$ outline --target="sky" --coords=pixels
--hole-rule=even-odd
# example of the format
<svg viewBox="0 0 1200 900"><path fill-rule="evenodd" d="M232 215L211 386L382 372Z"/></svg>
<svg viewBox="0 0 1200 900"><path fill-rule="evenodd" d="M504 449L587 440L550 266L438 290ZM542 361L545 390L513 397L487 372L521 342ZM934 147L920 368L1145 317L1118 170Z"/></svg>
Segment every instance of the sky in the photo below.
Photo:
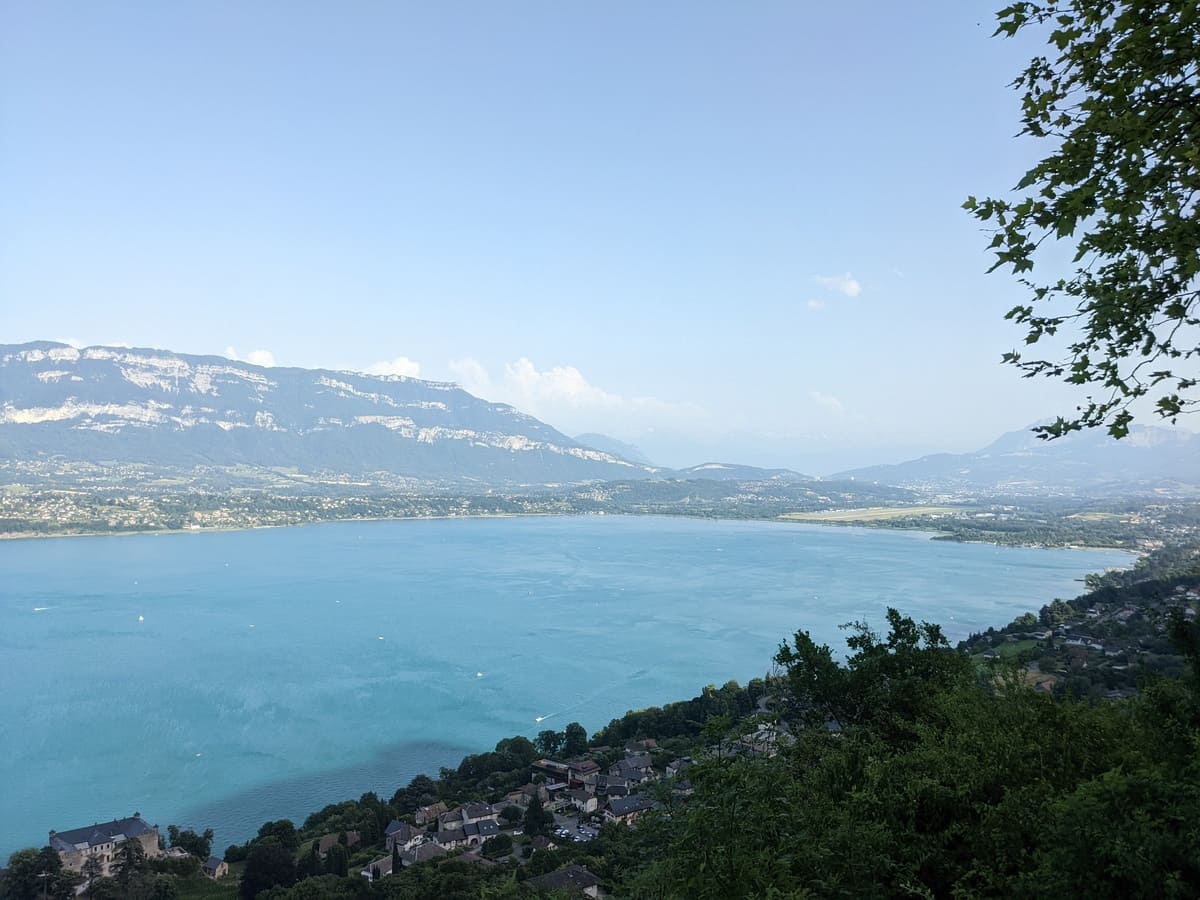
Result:
<svg viewBox="0 0 1200 900"><path fill-rule="evenodd" d="M337 368L454 381L486 399L508 402L570 434L600 432L637 445L656 463L678 467L716 459L821 473L935 452L977 450L1002 433L1072 410L1084 397L1052 381L1024 379L999 359L1023 337L1002 315L1025 296L1010 274L988 272L987 236L960 205L968 195L1002 195L1046 149L1019 137L1019 95L1008 86L1038 45L991 37L996 5L970 0L716 3L712 2L203 2L78 4L0 0L0 344L49 339L224 355L267 365Z"/></svg>

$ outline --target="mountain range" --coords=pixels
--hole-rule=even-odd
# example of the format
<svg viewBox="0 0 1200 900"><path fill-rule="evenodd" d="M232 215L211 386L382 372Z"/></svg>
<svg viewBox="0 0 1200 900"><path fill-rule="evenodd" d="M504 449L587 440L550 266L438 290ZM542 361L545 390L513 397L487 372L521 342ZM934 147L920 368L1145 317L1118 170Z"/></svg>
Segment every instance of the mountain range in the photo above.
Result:
<svg viewBox="0 0 1200 900"><path fill-rule="evenodd" d="M0 346L0 459L106 461L183 468L199 466L249 466L364 475L383 473L424 482L470 482L491 485L650 478L656 469L582 444L510 406L482 400L449 383L317 369L267 368L217 357L118 347L76 348L50 341Z"/></svg>
<svg viewBox="0 0 1200 900"><path fill-rule="evenodd" d="M959 454L939 453L892 465L880 465L841 472L831 478L875 482L927 492L984 491L998 495L1020 496L1062 491L1097 494L1118 490L1143 489L1147 490L1200 485L1200 434L1176 429L1134 426L1127 437L1116 441L1101 430L1078 432L1047 442L1028 429L1007 433L979 451Z"/></svg>
<svg viewBox="0 0 1200 900"><path fill-rule="evenodd" d="M896 486L924 494L978 492L1016 496L1066 491L1084 493L1200 485L1200 434L1141 426L1120 442L1094 431L1045 442L1027 430L1009 433L976 453L930 455L902 463L861 468L818 479L792 471L712 461L678 471L652 465L636 447L594 432L572 438L509 405L485 401L450 383L331 370L257 366L220 357L106 346L81 348L45 341L0 347L0 481L41 470L41 483L63 483L64 467L134 468L134 481L165 470L219 472L222 484L237 485L230 472L285 473L298 478L350 478L364 484L481 488L659 480L750 482L789 485L843 481Z"/></svg>

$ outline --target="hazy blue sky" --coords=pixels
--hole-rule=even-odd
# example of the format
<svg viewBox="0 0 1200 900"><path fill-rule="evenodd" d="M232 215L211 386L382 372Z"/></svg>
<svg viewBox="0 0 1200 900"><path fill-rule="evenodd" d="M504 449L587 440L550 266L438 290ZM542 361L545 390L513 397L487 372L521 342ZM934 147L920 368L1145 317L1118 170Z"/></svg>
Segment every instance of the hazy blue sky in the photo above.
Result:
<svg viewBox="0 0 1200 900"><path fill-rule="evenodd" d="M682 465L714 458L823 471L937 450L975 449L1002 432L1071 408L1079 398L1048 383L1026 381L997 361L1021 337L1001 316L1021 295L1008 274L987 275L986 239L959 205L966 196L1007 190L1040 149L1016 139L1018 97L1008 86L1035 46L991 38L994 2L528 3L28 3L0 0L0 342L52 339L155 347L294 365L398 372L455 381L488 398L509 401L570 433L599 430L638 444L659 463Z"/></svg>

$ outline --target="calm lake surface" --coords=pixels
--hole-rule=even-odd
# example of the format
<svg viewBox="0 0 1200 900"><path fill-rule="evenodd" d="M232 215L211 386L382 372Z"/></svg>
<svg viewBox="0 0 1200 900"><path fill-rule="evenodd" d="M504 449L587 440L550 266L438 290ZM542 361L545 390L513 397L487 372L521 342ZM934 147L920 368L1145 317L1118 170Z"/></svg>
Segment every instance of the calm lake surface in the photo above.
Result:
<svg viewBox="0 0 1200 900"><path fill-rule="evenodd" d="M264 531L0 541L0 861L17 847L45 844L48 833L140 812L150 821L216 829L216 850L249 837L265 819L304 817L326 804L374 790L386 797L415 776L492 747L499 738L581 721L590 732L627 710L693 696L706 684L763 675L779 642L800 627L841 649L840 623L859 618L882 626L887 605L943 625L952 640L1081 591L1082 575L1132 561L1121 552L1018 549L934 541L919 533L757 522L610 517L364 522Z"/></svg>

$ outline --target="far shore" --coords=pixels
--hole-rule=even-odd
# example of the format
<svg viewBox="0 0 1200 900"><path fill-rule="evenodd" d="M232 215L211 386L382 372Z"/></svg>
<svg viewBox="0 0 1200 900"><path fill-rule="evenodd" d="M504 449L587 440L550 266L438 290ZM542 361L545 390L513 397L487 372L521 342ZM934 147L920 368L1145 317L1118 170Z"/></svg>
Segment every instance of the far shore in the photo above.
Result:
<svg viewBox="0 0 1200 900"><path fill-rule="evenodd" d="M99 537L114 537L155 535L200 534L293 528L348 522L398 521L541 517L575 515L587 515L583 513L483 513L463 515L428 515L336 518L282 524L240 525L185 528L181 529L141 529L70 531L48 533L34 532L13 532L0 534L0 540L32 540L58 538Z"/></svg>
<svg viewBox="0 0 1200 900"><path fill-rule="evenodd" d="M1048 545L1040 542L1001 544L992 541L955 538L952 532L938 529L934 524L905 526L884 525L883 522L908 515L928 515L930 510L952 510L948 507L915 506L911 507L874 507L857 510L836 510L751 517L710 515L700 516L661 512L638 513L634 512L483 512L460 515L426 514L419 515L334 518L284 524L240 525L168 529L94 530L87 531L42 533L16 532L0 534L0 541L34 540L55 538L112 537L151 535L202 534L305 527L350 522L389 522L412 521L603 516L620 517L657 517L699 520L773 522L782 525L818 525L828 527L858 527L889 531L925 532L931 539L948 538L954 542L1041 549L1091 550L1127 553L1137 558L1145 556L1144 550L1103 545L1077 544Z"/></svg>

